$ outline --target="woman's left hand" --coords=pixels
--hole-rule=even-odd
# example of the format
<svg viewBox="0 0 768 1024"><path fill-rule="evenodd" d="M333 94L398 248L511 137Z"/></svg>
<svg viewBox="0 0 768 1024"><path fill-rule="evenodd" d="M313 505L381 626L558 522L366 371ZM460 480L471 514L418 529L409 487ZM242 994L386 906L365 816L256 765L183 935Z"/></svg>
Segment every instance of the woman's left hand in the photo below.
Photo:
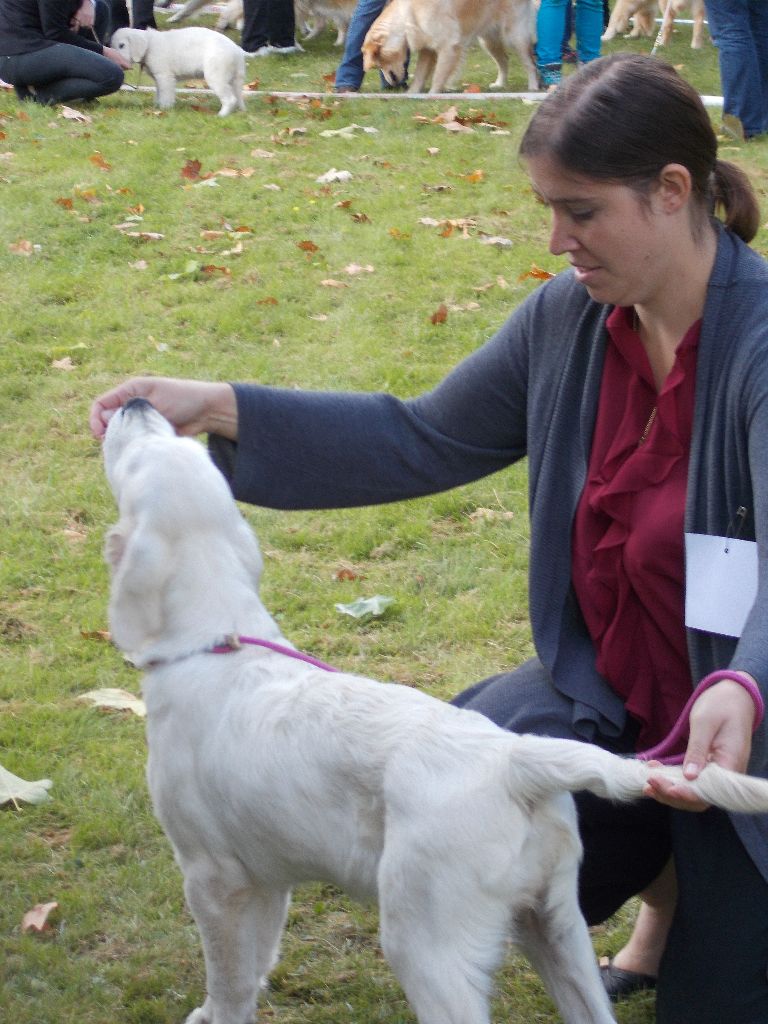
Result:
<svg viewBox="0 0 768 1024"><path fill-rule="evenodd" d="M726 768L740 772L745 772L749 760L755 712L755 705L748 691L736 681L725 679L704 691L692 706L690 718L690 735L684 761L684 774L687 779L695 779L708 761L713 761ZM708 807L687 785L659 776L650 776L644 793L669 806L686 810L704 810Z"/></svg>

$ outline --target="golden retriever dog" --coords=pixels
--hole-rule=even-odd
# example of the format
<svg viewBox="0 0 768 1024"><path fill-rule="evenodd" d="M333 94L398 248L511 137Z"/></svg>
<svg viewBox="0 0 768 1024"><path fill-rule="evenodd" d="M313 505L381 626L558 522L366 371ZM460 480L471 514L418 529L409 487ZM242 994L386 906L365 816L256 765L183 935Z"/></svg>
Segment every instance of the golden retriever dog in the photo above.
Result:
<svg viewBox="0 0 768 1024"><path fill-rule="evenodd" d="M148 782L154 809L172 845L184 878L185 895L201 936L207 972L205 1001L187 1017L187 1024L252 1024L260 991L275 964L293 886L323 879L360 898L379 902L381 946L420 1024L488 1024L493 975L511 938L528 954L567 1024L615 1024L577 898L577 875L581 849L571 791L586 789L613 800L635 800L652 774L682 778L681 769L620 758L587 743L510 734L475 712L456 708L409 686L382 683L327 667L289 645L258 596L262 562L257 540L238 509L227 484L199 442L181 436L145 399L133 399L111 417L104 442L105 471L119 508L119 521L108 533L105 554L112 570L109 623L114 641L144 673L142 688L147 710ZM741 812L768 811L768 783L709 764L690 787L708 802Z"/></svg>
<svg viewBox="0 0 768 1024"><path fill-rule="evenodd" d="M335 26L337 34L334 46L340 47L344 45L347 29L356 5L356 0L295 0L296 23L301 27L303 39L310 40L315 38L326 28L329 23Z"/></svg>
<svg viewBox="0 0 768 1024"><path fill-rule="evenodd" d="M362 47L365 71L378 67L390 85L400 84L404 79L408 51L418 56L409 91L420 94L431 79L430 94L443 92L459 73L468 47L477 38L497 65L498 75L490 88L501 88L506 85L508 68L508 49L515 49L527 74L528 90L538 90L538 78L532 54L531 8L529 0L392 0L373 24L366 36Z"/></svg>
<svg viewBox="0 0 768 1024"><path fill-rule="evenodd" d="M655 19L658 13L662 13L662 23L659 32L659 46L668 45L674 26L675 19L689 6L693 21L691 48L698 49L703 46L705 35L705 9L704 0L616 0L607 27L601 39L609 41L617 35L626 33L631 18L633 22L632 30L628 34L631 39L642 35L652 37L656 31Z"/></svg>

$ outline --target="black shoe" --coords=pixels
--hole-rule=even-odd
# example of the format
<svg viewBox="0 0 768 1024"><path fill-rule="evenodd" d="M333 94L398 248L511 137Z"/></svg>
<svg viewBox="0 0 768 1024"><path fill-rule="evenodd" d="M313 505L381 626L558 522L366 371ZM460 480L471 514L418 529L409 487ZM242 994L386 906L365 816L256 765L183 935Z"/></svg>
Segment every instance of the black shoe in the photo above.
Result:
<svg viewBox="0 0 768 1024"><path fill-rule="evenodd" d="M610 1000L614 1003L639 991L652 990L656 988L657 981L656 977L642 973L624 970L615 966L611 959L605 964L601 964L599 968L602 982Z"/></svg>

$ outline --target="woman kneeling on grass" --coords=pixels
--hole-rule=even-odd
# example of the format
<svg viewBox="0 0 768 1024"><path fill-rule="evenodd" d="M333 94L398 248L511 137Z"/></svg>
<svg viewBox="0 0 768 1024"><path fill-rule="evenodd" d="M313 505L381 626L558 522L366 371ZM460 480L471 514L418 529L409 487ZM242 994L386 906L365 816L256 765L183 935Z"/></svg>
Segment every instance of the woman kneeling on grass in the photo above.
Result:
<svg viewBox="0 0 768 1024"><path fill-rule="evenodd" d="M404 499L448 489L528 458L531 530L530 615L537 658L461 693L454 703L482 712L507 729L578 739L628 754L654 746L668 735L697 684L703 683L690 712L690 733L675 745L691 779L710 758L733 769L768 775L765 725L759 727L768 675L768 264L747 246L760 224L758 202L744 173L717 158L716 139L700 97L670 66L653 58L622 53L589 63L542 102L523 137L520 152L536 194L552 214L550 252L567 256L572 267L531 294L495 336L428 393L406 402L385 394L311 393L265 387L143 378L128 381L95 401L90 424L100 437L112 413L134 395L148 398L184 434L209 433L211 450L238 499L279 508L343 507ZM697 805L686 788L657 781L641 804L625 808L593 797L577 799L585 856L580 883L581 906L589 923L603 922L635 892L644 896L634 934L603 975L612 996L656 985L658 1024L766 1024L768 1014L768 816L729 815ZM736 636L726 635L718 588L691 568L685 580L684 533L711 540L718 559L724 537L738 528L741 540L756 541L757 596ZM714 620L706 629L685 622L684 598L705 588Z"/></svg>
<svg viewBox="0 0 768 1024"><path fill-rule="evenodd" d="M97 41L95 30L98 11L103 13L102 37L109 24L109 10L106 4L100 3L98 9L96 0L0 0L0 79L14 85L18 98L48 105L75 100L87 100L118 91L123 83L123 70L131 66L121 53Z"/></svg>

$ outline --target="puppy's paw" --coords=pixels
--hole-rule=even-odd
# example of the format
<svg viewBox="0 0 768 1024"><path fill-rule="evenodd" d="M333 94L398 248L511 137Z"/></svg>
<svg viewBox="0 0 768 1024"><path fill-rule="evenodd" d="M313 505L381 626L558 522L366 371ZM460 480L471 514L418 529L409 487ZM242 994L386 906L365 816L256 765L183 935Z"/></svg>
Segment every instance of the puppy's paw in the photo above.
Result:
<svg viewBox="0 0 768 1024"><path fill-rule="evenodd" d="M207 999L204 1005L192 1011L192 1012L186 1019L185 1024L212 1024L213 1019L210 1013L210 1001Z"/></svg>

